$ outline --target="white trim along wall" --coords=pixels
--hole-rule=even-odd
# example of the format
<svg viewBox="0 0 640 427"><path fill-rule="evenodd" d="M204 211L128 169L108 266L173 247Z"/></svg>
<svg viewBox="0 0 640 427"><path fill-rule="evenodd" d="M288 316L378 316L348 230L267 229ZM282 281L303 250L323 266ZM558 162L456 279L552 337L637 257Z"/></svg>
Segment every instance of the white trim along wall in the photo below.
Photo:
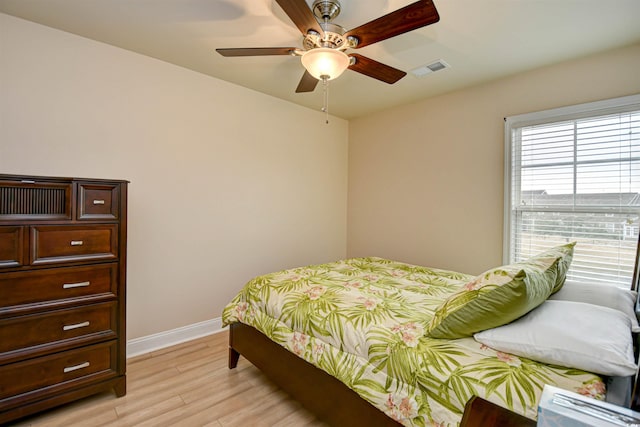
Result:
<svg viewBox="0 0 640 427"><path fill-rule="evenodd" d="M130 358L175 345L206 336L221 332L228 328L222 326L222 319L219 317L213 319L146 336L132 339L127 341L127 358Z"/></svg>

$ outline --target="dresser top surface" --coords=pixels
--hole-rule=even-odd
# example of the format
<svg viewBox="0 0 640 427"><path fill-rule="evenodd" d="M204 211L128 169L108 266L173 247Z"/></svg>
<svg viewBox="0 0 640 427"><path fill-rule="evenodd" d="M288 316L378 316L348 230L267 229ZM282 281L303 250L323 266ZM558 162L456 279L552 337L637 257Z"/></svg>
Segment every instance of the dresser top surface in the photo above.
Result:
<svg viewBox="0 0 640 427"><path fill-rule="evenodd" d="M131 181L119 179L92 178L72 177L58 177L46 176L28 175L6 174L0 174L0 181L31 181L36 180L40 182L67 182L80 181L93 182L116 183L128 183Z"/></svg>

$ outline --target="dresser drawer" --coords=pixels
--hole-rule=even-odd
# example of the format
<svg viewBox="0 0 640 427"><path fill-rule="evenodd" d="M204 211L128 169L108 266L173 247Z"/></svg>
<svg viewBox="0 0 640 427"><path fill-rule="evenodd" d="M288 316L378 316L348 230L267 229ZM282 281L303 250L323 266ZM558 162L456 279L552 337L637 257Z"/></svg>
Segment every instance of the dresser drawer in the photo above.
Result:
<svg viewBox="0 0 640 427"><path fill-rule="evenodd" d="M112 259L116 259L118 255L117 251L118 245L117 225L71 226L30 226L31 254L31 264L36 265L52 263L57 263Z"/></svg>
<svg viewBox="0 0 640 427"><path fill-rule="evenodd" d="M14 317L0 320L0 362L6 361L6 357L15 356L18 352L21 357L28 356L35 352L51 351L61 347L88 343L92 341L116 338L117 322L116 311L117 303L113 302L85 306L31 315Z"/></svg>
<svg viewBox="0 0 640 427"><path fill-rule="evenodd" d="M105 219L118 219L119 215L119 186L117 185L79 183L78 214L78 219L82 220Z"/></svg>
<svg viewBox="0 0 640 427"><path fill-rule="evenodd" d="M117 376L117 343L113 341L75 350L67 351L51 355L0 366L0 405L10 408L15 400L14 406L28 399L23 394L47 387L46 394L53 394L83 383L102 380Z"/></svg>
<svg viewBox="0 0 640 427"><path fill-rule="evenodd" d="M8 313L22 309L72 304L79 299L97 298L104 299L111 299L117 297L118 262L82 267L68 267L44 269L20 272L0 273L0 318L4 313Z"/></svg>
<svg viewBox="0 0 640 427"><path fill-rule="evenodd" d="M16 226L0 226L0 267L17 267L23 265L24 249L23 251L24 244L23 235L24 231L24 227Z"/></svg>

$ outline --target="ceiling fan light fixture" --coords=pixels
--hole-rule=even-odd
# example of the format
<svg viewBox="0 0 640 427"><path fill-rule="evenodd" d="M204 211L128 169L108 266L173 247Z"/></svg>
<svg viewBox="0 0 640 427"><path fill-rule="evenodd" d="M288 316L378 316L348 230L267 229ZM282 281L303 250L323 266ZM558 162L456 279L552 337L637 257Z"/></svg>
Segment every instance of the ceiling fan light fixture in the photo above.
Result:
<svg viewBox="0 0 640 427"><path fill-rule="evenodd" d="M329 48L315 48L305 52L301 57L301 61L306 70L314 77L319 80L327 79L331 80L340 76L350 65L350 60L347 54L340 50Z"/></svg>

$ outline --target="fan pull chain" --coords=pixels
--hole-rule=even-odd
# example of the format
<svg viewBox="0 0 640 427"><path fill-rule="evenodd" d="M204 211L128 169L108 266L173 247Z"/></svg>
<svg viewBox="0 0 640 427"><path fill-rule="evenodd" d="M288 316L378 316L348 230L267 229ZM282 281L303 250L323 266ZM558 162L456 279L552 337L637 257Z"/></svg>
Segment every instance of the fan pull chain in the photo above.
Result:
<svg viewBox="0 0 640 427"><path fill-rule="evenodd" d="M323 96L324 100L323 103L323 107L321 111L325 112L326 117L325 120L326 124L329 124L329 108L328 103L329 99L328 76L320 76L322 77L323 87Z"/></svg>

